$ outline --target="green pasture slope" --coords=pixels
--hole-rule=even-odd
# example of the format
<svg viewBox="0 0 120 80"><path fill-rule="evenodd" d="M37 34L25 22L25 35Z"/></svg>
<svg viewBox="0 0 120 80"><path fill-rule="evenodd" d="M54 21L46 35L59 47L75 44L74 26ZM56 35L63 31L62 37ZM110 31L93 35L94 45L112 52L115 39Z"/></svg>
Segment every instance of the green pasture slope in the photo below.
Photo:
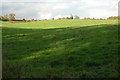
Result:
<svg viewBox="0 0 120 80"><path fill-rule="evenodd" d="M35 22L17 23L11 23L3 22L2 25L2 37L3 43L2 41L3 53L2 51L3 57L3 78L116 78L119 76L118 73L118 46L120 42L118 40L118 31L117 20L53 20L49 21L39 21Z"/></svg>

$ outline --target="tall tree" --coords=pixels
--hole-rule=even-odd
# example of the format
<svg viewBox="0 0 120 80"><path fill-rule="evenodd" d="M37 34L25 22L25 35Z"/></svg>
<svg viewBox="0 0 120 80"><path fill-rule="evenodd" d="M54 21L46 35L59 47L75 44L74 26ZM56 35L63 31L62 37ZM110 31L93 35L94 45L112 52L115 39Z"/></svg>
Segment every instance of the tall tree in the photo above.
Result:
<svg viewBox="0 0 120 80"><path fill-rule="evenodd" d="M71 13L70 19L73 19L73 15Z"/></svg>
<svg viewBox="0 0 120 80"><path fill-rule="evenodd" d="M15 14L11 13L10 15L9 13L9 20L15 20Z"/></svg>

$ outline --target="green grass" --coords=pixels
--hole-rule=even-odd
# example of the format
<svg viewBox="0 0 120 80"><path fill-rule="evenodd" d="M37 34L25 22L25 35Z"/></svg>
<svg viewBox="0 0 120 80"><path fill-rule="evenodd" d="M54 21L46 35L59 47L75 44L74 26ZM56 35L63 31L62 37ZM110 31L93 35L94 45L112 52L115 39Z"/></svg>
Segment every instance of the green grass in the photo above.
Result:
<svg viewBox="0 0 120 80"><path fill-rule="evenodd" d="M119 76L118 73L118 61L118 46L120 42L118 40L118 30L117 21L115 20L57 20L55 21L39 21L35 22L17 23L11 23L3 22L3 26L2 27L3 31L2 36L3 40L2 44L3 48L3 78L56 78L115 78Z"/></svg>

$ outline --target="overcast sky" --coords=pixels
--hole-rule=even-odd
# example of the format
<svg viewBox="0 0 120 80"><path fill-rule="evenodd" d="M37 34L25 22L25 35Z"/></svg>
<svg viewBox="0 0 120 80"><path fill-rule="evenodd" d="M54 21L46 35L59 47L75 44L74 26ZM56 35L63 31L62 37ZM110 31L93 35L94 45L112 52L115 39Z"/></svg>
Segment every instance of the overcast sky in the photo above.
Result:
<svg viewBox="0 0 120 80"><path fill-rule="evenodd" d="M16 14L16 18L20 18L31 19L49 19L53 17L55 18L62 17L70 16L71 13L73 16L76 15L80 16L81 18L86 17L104 18L105 18L109 16L117 16L118 14L118 1L120 1L120 0L2 0L2 13L0 13L0 15L4 15L8 13L12 13Z"/></svg>

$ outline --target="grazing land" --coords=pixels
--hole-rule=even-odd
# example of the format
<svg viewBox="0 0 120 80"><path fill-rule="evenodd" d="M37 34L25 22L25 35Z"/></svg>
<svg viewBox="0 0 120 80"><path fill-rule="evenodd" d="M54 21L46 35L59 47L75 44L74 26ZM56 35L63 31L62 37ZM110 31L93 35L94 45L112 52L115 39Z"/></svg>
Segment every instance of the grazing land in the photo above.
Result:
<svg viewBox="0 0 120 80"><path fill-rule="evenodd" d="M2 44L3 50L2 48L3 60L3 78L117 78L118 76L118 45L120 45L120 43L118 40L118 21L116 20L50 20L46 21L27 22L23 23L14 23L2 22Z"/></svg>

